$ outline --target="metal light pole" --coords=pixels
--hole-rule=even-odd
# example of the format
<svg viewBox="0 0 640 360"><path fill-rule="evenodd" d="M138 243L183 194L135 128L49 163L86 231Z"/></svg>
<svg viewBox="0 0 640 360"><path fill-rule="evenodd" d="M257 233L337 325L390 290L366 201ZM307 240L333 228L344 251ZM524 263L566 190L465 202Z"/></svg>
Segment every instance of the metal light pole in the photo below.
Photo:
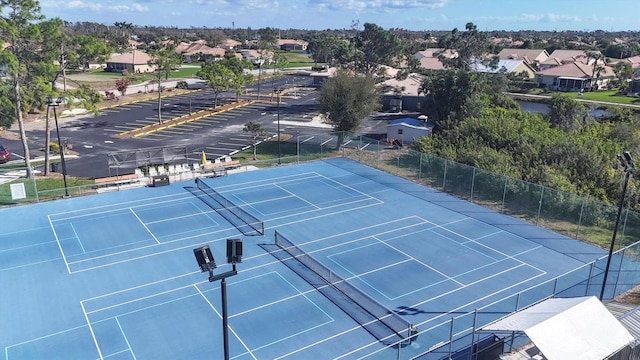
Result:
<svg viewBox="0 0 640 360"><path fill-rule="evenodd" d="M209 282L221 280L222 323L223 333L224 359L229 360L228 324L226 277L237 275L236 263L242 261L242 239L227 239L227 262L232 264L232 270L216 275L213 274L213 270L217 267L209 246L205 246L193 250L197 261L201 271L209 273Z"/></svg>
<svg viewBox="0 0 640 360"><path fill-rule="evenodd" d="M58 121L56 109L64 100L61 96L54 100L53 98L49 96L45 100L48 107L53 108L54 117L55 123L56 128L57 140L59 147L60 156L62 168L63 180L65 193L64 197L69 197L69 195L66 177L66 164L64 156L64 149L61 142L61 138L60 138ZM47 151L49 147L47 143Z"/></svg>
<svg viewBox="0 0 640 360"><path fill-rule="evenodd" d="M602 301L604 297L605 289L607 282L608 274L612 258L616 238L624 203L629 179L634 170L635 165L630 153L631 152L626 151L622 154L616 154L617 158L623 167L625 172L625 178L623 186L622 194L620 199L618 211L615 223L611 242L607 260L604 272L604 277L599 299Z"/></svg>
<svg viewBox="0 0 640 360"><path fill-rule="evenodd" d="M274 89L274 93L276 94L277 98L277 129L278 149L278 165L281 165L281 147L280 126L280 90L278 89Z"/></svg>

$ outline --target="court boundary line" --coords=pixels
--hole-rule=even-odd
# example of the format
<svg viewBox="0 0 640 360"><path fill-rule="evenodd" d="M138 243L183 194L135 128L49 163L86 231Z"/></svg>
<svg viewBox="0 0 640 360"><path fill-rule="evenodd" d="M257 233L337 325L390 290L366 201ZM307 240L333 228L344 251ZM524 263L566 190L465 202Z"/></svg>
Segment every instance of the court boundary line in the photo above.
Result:
<svg viewBox="0 0 640 360"><path fill-rule="evenodd" d="M114 319L116 322L123 338L128 348L128 350L131 354L134 360L136 360L137 359L126 334L118 318L118 316L115 316Z"/></svg>
<svg viewBox="0 0 640 360"><path fill-rule="evenodd" d="M130 211L134 216L147 231L150 234L157 244L161 244L161 243L153 233L131 207L129 209Z"/></svg>

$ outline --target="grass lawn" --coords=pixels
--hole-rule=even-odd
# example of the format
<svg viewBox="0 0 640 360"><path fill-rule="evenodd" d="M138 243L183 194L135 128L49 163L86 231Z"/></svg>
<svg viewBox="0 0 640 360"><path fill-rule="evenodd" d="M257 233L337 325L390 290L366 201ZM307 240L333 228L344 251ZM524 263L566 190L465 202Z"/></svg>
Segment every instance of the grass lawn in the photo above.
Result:
<svg viewBox="0 0 640 360"><path fill-rule="evenodd" d="M570 92L566 93L569 97L576 99L580 99L614 103L625 104L636 104L640 105L640 98L635 97L631 97L618 94L617 90L603 90L605 91L587 92L583 93L583 95L580 95L576 92Z"/></svg>

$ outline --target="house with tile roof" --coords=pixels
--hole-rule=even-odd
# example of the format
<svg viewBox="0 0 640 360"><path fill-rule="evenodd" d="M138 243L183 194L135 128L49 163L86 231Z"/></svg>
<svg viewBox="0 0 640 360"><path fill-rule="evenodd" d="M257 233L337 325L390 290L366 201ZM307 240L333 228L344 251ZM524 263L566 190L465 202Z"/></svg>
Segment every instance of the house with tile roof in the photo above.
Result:
<svg viewBox="0 0 640 360"><path fill-rule="evenodd" d="M529 65L534 66L534 64L539 64L545 61L549 58L548 52L544 49L529 49L507 48L503 48L498 54L499 59L504 60L521 60L525 61Z"/></svg>
<svg viewBox="0 0 640 360"><path fill-rule="evenodd" d="M500 59L497 64L496 68L493 68L479 62L471 63L471 69L477 72L486 73L508 73L518 75L523 75L528 78L531 79L535 78L536 71L526 62L522 59Z"/></svg>
<svg viewBox="0 0 640 360"><path fill-rule="evenodd" d="M146 73L155 71L155 67L148 64L151 59L149 55L141 51L135 50L131 52L120 54L113 54L106 63L105 71L116 72L141 73Z"/></svg>
<svg viewBox="0 0 640 360"><path fill-rule="evenodd" d="M241 44L242 43L232 39L224 39L219 45L219 47L224 49L227 50L233 50L240 46Z"/></svg>
<svg viewBox="0 0 640 360"><path fill-rule="evenodd" d="M278 39L277 42L277 46L281 49L279 50L288 51L306 51L309 43L303 40L289 39Z"/></svg>
<svg viewBox="0 0 640 360"><path fill-rule="evenodd" d="M589 91L592 87L596 90L606 88L607 84L615 78L615 74L612 68L608 66L603 66L601 71L594 71L595 63L588 65L578 61L575 61L536 72L536 80L540 85L554 90L567 91Z"/></svg>
<svg viewBox="0 0 640 360"><path fill-rule="evenodd" d="M589 57L586 51L582 50L573 50L557 49L550 54L546 61L540 63L540 70L544 70L560 65L578 61L587 64L591 63L595 60ZM597 50L596 53L601 54Z"/></svg>
<svg viewBox="0 0 640 360"><path fill-rule="evenodd" d="M443 70L444 66L439 59L440 55L450 59L458 56L457 52L453 50L441 48L428 48L424 50L417 52L413 55L419 62L419 67L424 69L433 70Z"/></svg>

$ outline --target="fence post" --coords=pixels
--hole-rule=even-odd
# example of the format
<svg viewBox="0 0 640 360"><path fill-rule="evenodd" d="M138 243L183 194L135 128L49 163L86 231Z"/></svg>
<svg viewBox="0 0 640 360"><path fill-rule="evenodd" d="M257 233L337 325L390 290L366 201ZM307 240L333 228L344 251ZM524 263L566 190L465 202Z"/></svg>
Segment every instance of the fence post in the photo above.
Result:
<svg viewBox="0 0 640 360"><path fill-rule="evenodd" d="M445 191L446 177L447 172L447 168L448 160L445 159L444 162L443 180L442 187L443 191Z"/></svg>
<svg viewBox="0 0 640 360"><path fill-rule="evenodd" d="M452 350L453 345L453 341L454 323L454 318L451 318L450 332L449 345L449 354L448 358L451 359L453 348Z"/></svg>
<svg viewBox="0 0 640 360"><path fill-rule="evenodd" d="M472 180L471 186L470 201L471 202L473 203L473 197L475 181L476 167L473 167Z"/></svg>
<svg viewBox="0 0 640 360"><path fill-rule="evenodd" d="M585 292L585 296L588 296L591 283L592 276L593 274L593 270L596 260L594 260L591 264L589 274L587 281Z"/></svg>
<svg viewBox="0 0 640 360"><path fill-rule="evenodd" d="M577 230L575 239L580 239L580 231L582 216L583 216L584 206L585 199L583 198L582 200L580 213L579 217L576 232Z"/></svg>
<svg viewBox="0 0 640 360"><path fill-rule="evenodd" d="M622 271L622 264L625 262L623 261L625 256L626 248L624 249L622 249L620 263L620 265L618 269L618 273L615 280L614 285L613 295L615 298L617 290L617 289L619 282L619 278Z"/></svg>
<svg viewBox="0 0 640 360"><path fill-rule="evenodd" d="M545 188L544 186L541 186L541 193L539 201L539 203L536 220L536 225L538 225L540 217L541 209L543 201L544 192Z"/></svg>
<svg viewBox="0 0 640 360"><path fill-rule="evenodd" d="M502 205L506 212L506 207L505 203L506 199L507 185L508 177L509 176L505 175L505 179L503 188L503 192Z"/></svg>

